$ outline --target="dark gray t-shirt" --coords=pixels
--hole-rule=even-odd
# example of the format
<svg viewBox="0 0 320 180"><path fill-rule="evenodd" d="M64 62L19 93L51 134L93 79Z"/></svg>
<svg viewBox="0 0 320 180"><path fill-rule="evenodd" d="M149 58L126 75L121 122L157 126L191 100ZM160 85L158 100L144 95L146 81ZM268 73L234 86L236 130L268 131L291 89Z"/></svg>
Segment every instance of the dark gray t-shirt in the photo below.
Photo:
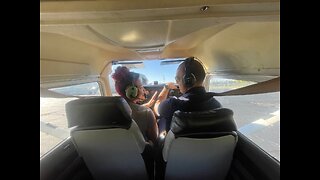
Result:
<svg viewBox="0 0 320 180"><path fill-rule="evenodd" d="M146 140L146 141L151 140L152 140L151 137L148 137L148 133L147 132L149 128L153 128L154 119L154 115L151 109L143 106L142 105L138 105L131 102L128 103L132 110L132 117L133 119L137 124L143 135Z"/></svg>

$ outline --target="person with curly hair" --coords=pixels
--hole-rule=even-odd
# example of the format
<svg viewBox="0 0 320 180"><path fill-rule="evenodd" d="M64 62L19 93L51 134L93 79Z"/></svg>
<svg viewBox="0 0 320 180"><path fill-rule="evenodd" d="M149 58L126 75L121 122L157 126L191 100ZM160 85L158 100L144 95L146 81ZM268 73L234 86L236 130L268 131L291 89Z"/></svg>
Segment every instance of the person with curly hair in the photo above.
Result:
<svg viewBox="0 0 320 180"><path fill-rule="evenodd" d="M127 67L119 66L112 75L113 80L114 78L116 92L127 101L132 110L132 119L136 122L142 133L145 139L150 142L155 143L158 136L158 127L157 122L155 116L153 112L150 108L155 102L155 97L156 99L157 91L153 96L149 102L144 104L142 103L146 100L146 96L149 92L143 87L142 82L142 76L139 74L134 72L130 72Z"/></svg>

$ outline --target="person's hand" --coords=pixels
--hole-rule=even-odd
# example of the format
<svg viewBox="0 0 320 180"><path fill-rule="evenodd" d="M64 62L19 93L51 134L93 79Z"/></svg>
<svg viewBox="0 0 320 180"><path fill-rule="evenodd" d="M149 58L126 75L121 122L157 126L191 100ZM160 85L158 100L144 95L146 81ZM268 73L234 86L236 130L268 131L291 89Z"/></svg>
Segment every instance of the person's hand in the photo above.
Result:
<svg viewBox="0 0 320 180"><path fill-rule="evenodd" d="M157 90L153 95L151 99L149 100L150 101L142 105L149 108L151 108L153 106L156 101L157 96L158 92Z"/></svg>
<svg viewBox="0 0 320 180"><path fill-rule="evenodd" d="M178 89L177 85L176 84L172 82L168 82L167 84L166 82L166 86L170 89L175 90L173 89Z"/></svg>

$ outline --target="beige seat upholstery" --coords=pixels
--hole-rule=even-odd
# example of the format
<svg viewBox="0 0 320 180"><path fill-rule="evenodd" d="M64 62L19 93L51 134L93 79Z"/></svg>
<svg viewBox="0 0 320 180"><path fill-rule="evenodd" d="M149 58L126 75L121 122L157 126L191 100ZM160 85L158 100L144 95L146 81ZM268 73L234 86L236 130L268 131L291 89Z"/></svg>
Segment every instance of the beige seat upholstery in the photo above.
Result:
<svg viewBox="0 0 320 180"><path fill-rule="evenodd" d="M94 97L75 100L66 104L66 110L69 128L71 128L71 136L79 154L84 160L93 177L97 180L108 179L140 179L138 180L148 179L148 175L142 154L146 148L147 144L144 139L137 125L131 118L131 109L125 100L120 97Z"/></svg>

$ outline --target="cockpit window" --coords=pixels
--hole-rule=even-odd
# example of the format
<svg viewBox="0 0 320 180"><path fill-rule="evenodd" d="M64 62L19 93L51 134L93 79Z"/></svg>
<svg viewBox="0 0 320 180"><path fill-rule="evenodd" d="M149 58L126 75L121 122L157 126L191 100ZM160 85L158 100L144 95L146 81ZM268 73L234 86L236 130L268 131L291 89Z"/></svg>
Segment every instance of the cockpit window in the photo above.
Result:
<svg viewBox="0 0 320 180"><path fill-rule="evenodd" d="M112 72L109 76L109 78L111 89L112 95L118 95L115 89L114 85L114 81L111 76L114 72L117 67L120 66L124 66L129 67L130 71L135 72L141 74L142 80L143 85L152 85L163 84L167 82L175 82L175 78L176 70L181 62L184 58L177 58L177 59L155 60L144 60L142 64L140 63L137 65L133 60L134 64L122 63L124 64L113 63L112 68Z"/></svg>

